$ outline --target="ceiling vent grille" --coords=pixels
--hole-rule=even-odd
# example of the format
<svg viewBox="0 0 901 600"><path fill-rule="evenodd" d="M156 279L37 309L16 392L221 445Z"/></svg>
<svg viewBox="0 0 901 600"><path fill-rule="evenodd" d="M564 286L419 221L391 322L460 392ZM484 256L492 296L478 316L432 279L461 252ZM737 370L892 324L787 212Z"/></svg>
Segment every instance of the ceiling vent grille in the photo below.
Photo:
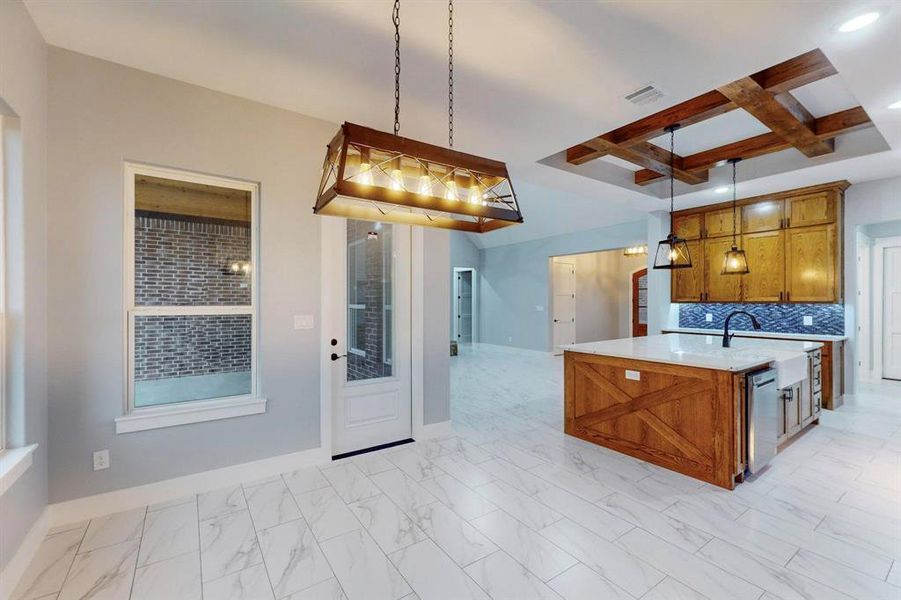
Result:
<svg viewBox="0 0 901 600"><path fill-rule="evenodd" d="M641 106L653 103L655 102L664 96L663 92L652 83L649 83L641 87L624 96L625 99L633 104Z"/></svg>

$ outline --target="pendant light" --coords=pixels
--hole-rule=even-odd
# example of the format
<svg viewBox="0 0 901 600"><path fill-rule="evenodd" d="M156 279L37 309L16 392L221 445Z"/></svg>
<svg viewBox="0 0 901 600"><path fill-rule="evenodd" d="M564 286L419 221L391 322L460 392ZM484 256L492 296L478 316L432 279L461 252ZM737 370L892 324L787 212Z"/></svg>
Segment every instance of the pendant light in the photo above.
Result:
<svg viewBox="0 0 901 600"><path fill-rule="evenodd" d="M685 240L680 238L675 234L673 223L674 201L674 132L679 127L678 123L665 128L670 135L670 232L666 239L659 241L653 268L657 269L676 269L692 267L692 262L688 246Z"/></svg>
<svg viewBox="0 0 901 600"><path fill-rule="evenodd" d="M448 36L448 105L449 149L400 136L400 0L395 0L392 16L395 32L395 97L393 134L345 122L328 145L316 202L313 214L452 229L476 233L481 233L524 222L506 167L502 162L453 150L453 4L449 1Z"/></svg>
<svg viewBox="0 0 901 600"><path fill-rule="evenodd" d="M738 158L728 159L732 165L733 193L732 211L733 223L733 228L732 245L731 249L725 252L723 265L721 275L740 275L749 273L749 271L746 254L744 250L737 247L737 223L736 214L737 202L736 179L736 165L742 159Z"/></svg>

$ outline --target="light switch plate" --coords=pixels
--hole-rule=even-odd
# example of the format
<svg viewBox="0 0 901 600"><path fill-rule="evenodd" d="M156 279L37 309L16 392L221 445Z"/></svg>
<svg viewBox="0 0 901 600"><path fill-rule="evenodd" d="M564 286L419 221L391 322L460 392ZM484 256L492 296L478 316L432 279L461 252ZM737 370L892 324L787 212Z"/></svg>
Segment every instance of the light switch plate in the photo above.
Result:
<svg viewBox="0 0 901 600"><path fill-rule="evenodd" d="M109 449L104 450L96 451L93 454L93 470L96 471L108 469L110 465Z"/></svg>
<svg viewBox="0 0 901 600"><path fill-rule="evenodd" d="M625 378L629 380L639 381L641 380L641 376L639 371L631 370L625 370Z"/></svg>
<svg viewBox="0 0 901 600"><path fill-rule="evenodd" d="M706 313L705 316L705 321L708 322L712 322L713 320L713 315L710 313Z"/></svg>
<svg viewBox="0 0 901 600"><path fill-rule="evenodd" d="M314 315L294 315L294 330L308 330L314 328Z"/></svg>
<svg viewBox="0 0 901 600"><path fill-rule="evenodd" d="M813 317L811 316L804 316L803 319L803 325L805 326L809 326L813 325Z"/></svg>

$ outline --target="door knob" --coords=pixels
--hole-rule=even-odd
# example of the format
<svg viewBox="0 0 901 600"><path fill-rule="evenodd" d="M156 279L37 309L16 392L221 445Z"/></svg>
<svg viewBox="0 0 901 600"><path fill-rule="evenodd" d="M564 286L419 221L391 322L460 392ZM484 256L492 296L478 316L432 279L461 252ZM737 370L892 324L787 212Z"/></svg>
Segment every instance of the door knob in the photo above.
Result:
<svg viewBox="0 0 901 600"><path fill-rule="evenodd" d="M331 361L336 361L347 356L346 354L339 355L335 353L331 353L330 357Z"/></svg>

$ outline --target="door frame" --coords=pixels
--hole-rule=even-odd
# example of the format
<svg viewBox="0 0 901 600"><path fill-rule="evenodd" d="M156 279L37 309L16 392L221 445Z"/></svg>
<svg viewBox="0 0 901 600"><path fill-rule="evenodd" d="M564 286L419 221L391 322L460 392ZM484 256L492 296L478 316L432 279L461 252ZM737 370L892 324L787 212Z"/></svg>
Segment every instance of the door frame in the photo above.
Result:
<svg viewBox="0 0 901 600"><path fill-rule="evenodd" d="M332 426L333 408L333 395L331 371L332 366L330 341L338 320L344 313L344 307L337 307L334 301L330 279L335 269L344 268L329 250L336 236L343 238L346 234L346 218L320 216L320 254L321 258L320 287L320 450L323 461L331 461L333 454ZM424 232L422 227L411 225L411 369L412 439L427 437L428 433L424 421L424 349L423 336L425 324L424 289L425 266L424 261Z"/></svg>
<svg viewBox="0 0 901 600"><path fill-rule="evenodd" d="M559 256L552 256L549 260L549 300L548 322L550 330L550 337L551 353L554 355L562 354L562 351L558 353L554 338L555 330L554 318L556 298L554 278L554 266L556 263L569 265L572 267L573 287L573 314L572 318L573 328L573 340L576 341L576 316L577 312L575 295L577 279L576 268L575 262L568 262L565 260L556 260L568 258L571 255L563 255Z"/></svg>
<svg viewBox="0 0 901 600"><path fill-rule="evenodd" d="M635 275L640 272L644 271L646 277L648 274L648 266L642 266L630 272L629 280L630 300L629 304L630 310L629 330L630 330L631 337L635 337L635 328L637 324L637 315L634 315L636 304L635 292L637 288L635 281ZM645 326L647 330L647 322ZM648 335L646 331L645 336Z"/></svg>
<svg viewBox="0 0 901 600"><path fill-rule="evenodd" d="M873 351L873 361L872 368L874 377L878 380L884 380L883 360L884 342L883 324L884 318L884 253L886 248L895 247L901 247L901 236L882 238L875 238L873 245L873 258L871 266L873 296L872 327L869 333Z"/></svg>
<svg viewBox="0 0 901 600"><path fill-rule="evenodd" d="M458 273L467 271L471 272L472 276L471 283L472 287L471 297L472 295L471 318L472 329L471 333L472 343L477 343L478 339L478 313L477 292L478 288L477 277L477 270L473 267L453 267L453 286L452 288L454 304L453 309L453 329L452 333L454 342L458 339L459 330L458 325L459 321L457 316L458 304L456 301L458 294L458 281L457 277Z"/></svg>

